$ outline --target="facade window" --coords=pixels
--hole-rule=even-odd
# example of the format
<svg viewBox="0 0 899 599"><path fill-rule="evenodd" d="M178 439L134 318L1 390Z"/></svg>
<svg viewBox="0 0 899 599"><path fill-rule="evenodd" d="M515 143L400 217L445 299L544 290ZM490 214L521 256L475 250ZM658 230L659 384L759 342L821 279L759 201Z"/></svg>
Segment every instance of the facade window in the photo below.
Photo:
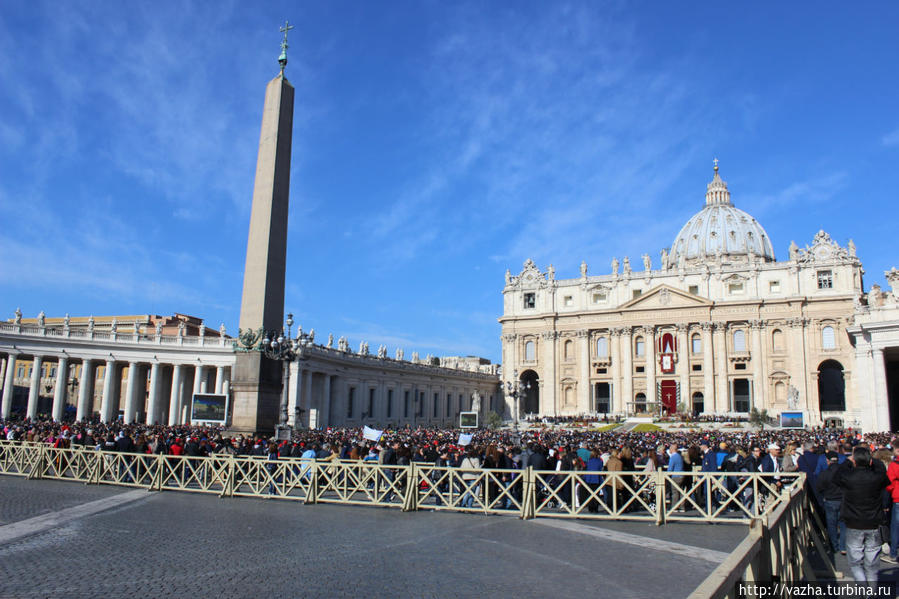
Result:
<svg viewBox="0 0 899 599"><path fill-rule="evenodd" d="M824 271L817 271L817 289L829 289L833 288L833 278L832 271L828 270Z"/></svg>
<svg viewBox="0 0 899 599"><path fill-rule="evenodd" d="M744 291L744 282L731 282L728 286L728 291L730 295L743 295Z"/></svg>
<svg viewBox="0 0 899 599"><path fill-rule="evenodd" d="M525 361L535 361L535 341L527 341L525 344Z"/></svg>
<svg viewBox="0 0 899 599"><path fill-rule="evenodd" d="M787 388L785 382L780 381L775 384L775 401L779 403L785 403L787 400Z"/></svg>
<svg viewBox="0 0 899 599"><path fill-rule="evenodd" d="M592 294L592 302L595 304L605 303L607 300L607 293L603 292L597 292Z"/></svg>
<svg viewBox="0 0 899 599"><path fill-rule="evenodd" d="M597 339L597 344L596 349L597 357L604 358L608 356L608 339L605 337L601 337Z"/></svg>
<svg viewBox="0 0 899 599"><path fill-rule="evenodd" d="M458 409L457 413L463 411L464 403L464 399L462 394L459 394L458 399Z"/></svg>
<svg viewBox="0 0 899 599"><path fill-rule="evenodd" d="M573 342L570 340L566 340L563 347L563 355L565 360L569 360L573 359Z"/></svg>
<svg viewBox="0 0 899 599"><path fill-rule="evenodd" d="M643 393L637 393L635 397L635 412L646 412L646 395Z"/></svg>
<svg viewBox="0 0 899 599"><path fill-rule="evenodd" d="M829 326L822 327L822 348L826 350L832 349L836 349L835 335L833 327Z"/></svg>
<svg viewBox="0 0 899 599"><path fill-rule="evenodd" d="M387 394L387 418L393 418L393 396L394 392L393 389L388 389Z"/></svg>
<svg viewBox="0 0 899 599"><path fill-rule="evenodd" d="M746 352L746 338L744 330L736 330L733 334L733 348L734 352Z"/></svg>
<svg viewBox="0 0 899 599"><path fill-rule="evenodd" d="M636 298L642 295L642 290L638 289L634 289L632 292L632 298Z"/></svg>
<svg viewBox="0 0 899 599"><path fill-rule="evenodd" d="M645 367L641 365L642 366L636 366L635 368L635 372L638 373L644 373L645 371Z"/></svg>
<svg viewBox="0 0 899 599"><path fill-rule="evenodd" d="M439 415L439 395L438 393L434 393L433 398L433 417L437 418L436 417Z"/></svg>
<svg viewBox="0 0 899 599"><path fill-rule="evenodd" d="M410 411L410 393L408 390L404 392L404 418L408 418Z"/></svg>
<svg viewBox="0 0 899 599"><path fill-rule="evenodd" d="M350 387L348 392L347 409L347 418L351 419L353 417L354 407L355 391L356 391L355 387Z"/></svg>
<svg viewBox="0 0 899 599"><path fill-rule="evenodd" d="M691 353L698 355L698 354L702 353L702 344L701 335L698 333L694 333L691 338Z"/></svg>
<svg viewBox="0 0 899 599"><path fill-rule="evenodd" d="M573 306L574 305L573 296L567 295L569 296L564 296L564 306L569 307Z"/></svg>
<svg viewBox="0 0 899 599"><path fill-rule="evenodd" d="M452 396L451 394L447 393L446 399L445 414L446 418L451 416Z"/></svg>
<svg viewBox="0 0 899 599"><path fill-rule="evenodd" d="M644 357L645 353L645 345L644 341L642 337L637 337L635 340L635 357Z"/></svg>
<svg viewBox="0 0 899 599"><path fill-rule="evenodd" d="M780 293L781 289L780 281L770 281L769 284L769 292L775 294Z"/></svg>
<svg viewBox="0 0 899 599"><path fill-rule="evenodd" d="M777 329L772 332L772 347L773 351L778 352L784 351L784 333L779 329Z"/></svg>
<svg viewBox="0 0 899 599"><path fill-rule="evenodd" d="M689 293L693 294L694 295L699 295L699 286L697 285L690 285L688 289Z"/></svg>
<svg viewBox="0 0 899 599"><path fill-rule="evenodd" d="M702 370L702 365L700 364L693 364L692 367L692 371L697 372L703 371Z"/></svg>
<svg viewBox="0 0 899 599"><path fill-rule="evenodd" d="M368 405L368 409L367 414L368 418L373 418L375 415L375 395L376 391L374 388L370 388L369 391Z"/></svg>
<svg viewBox="0 0 899 599"><path fill-rule="evenodd" d="M750 411L751 403L751 390L749 380L744 378L734 379L732 383L732 395L734 410L735 412L746 413Z"/></svg>
<svg viewBox="0 0 899 599"><path fill-rule="evenodd" d="M523 298L523 305L524 309L531 309L535 308L536 302L536 293L524 293Z"/></svg>
<svg viewBox="0 0 899 599"><path fill-rule="evenodd" d="M20 378L24 378L25 374L25 370L24 366L20 366L17 368L17 372L16 377L22 379Z"/></svg>
<svg viewBox="0 0 899 599"><path fill-rule="evenodd" d="M57 368L56 366L52 366L50 369L49 377L52 378L56 376Z"/></svg>

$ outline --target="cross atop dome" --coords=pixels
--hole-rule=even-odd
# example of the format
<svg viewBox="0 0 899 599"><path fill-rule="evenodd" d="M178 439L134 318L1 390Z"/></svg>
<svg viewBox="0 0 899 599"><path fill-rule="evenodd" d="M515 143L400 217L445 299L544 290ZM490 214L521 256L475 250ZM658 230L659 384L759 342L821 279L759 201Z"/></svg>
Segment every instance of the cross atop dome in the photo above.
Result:
<svg viewBox="0 0 899 599"><path fill-rule="evenodd" d="M281 45L281 53L278 60L281 71L280 75L283 77L284 72L287 62L287 52L288 46L287 39L288 31L296 27L289 25L289 21L285 21L285 25L279 29L284 35Z"/></svg>

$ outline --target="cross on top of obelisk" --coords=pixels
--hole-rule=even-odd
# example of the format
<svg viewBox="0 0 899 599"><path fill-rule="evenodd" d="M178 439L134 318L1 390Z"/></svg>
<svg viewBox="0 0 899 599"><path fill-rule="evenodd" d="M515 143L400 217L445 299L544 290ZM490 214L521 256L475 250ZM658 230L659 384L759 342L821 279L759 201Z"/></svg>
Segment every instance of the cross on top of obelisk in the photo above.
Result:
<svg viewBox="0 0 899 599"><path fill-rule="evenodd" d="M281 69L281 76L283 76L284 70L287 63L287 51L288 47L287 36L289 31L295 27L289 25L289 21L285 21L285 25L280 28L280 32L283 32L284 36L281 45L281 54L278 59Z"/></svg>

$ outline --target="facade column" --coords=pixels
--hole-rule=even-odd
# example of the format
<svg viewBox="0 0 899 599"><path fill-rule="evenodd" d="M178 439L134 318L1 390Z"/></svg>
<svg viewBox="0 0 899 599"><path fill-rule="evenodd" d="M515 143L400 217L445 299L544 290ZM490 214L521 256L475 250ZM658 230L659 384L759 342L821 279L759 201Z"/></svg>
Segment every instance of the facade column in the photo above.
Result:
<svg viewBox="0 0 899 599"><path fill-rule="evenodd" d="M703 355L703 366L702 364L703 378L704 412L708 413L718 413L724 410L719 404L715 395L714 380L714 356L712 344L712 322L703 322L701 325L701 339Z"/></svg>
<svg viewBox="0 0 899 599"><path fill-rule="evenodd" d="M76 416L76 421L82 421L90 417L92 412L93 386L95 378L94 361L91 359L82 359L81 378L79 388L78 402Z"/></svg>
<svg viewBox="0 0 899 599"><path fill-rule="evenodd" d="M557 404L557 395L558 385L557 366L558 356L557 352L559 335L558 331L546 331L543 336L543 345L542 376L539 380L538 412L542 415L549 414L554 416L558 415ZM519 402L519 410L523 409L522 400L520 397ZM515 411L514 401L510 409L510 413ZM517 386L518 381L512 381Z"/></svg>
<svg viewBox="0 0 899 599"><path fill-rule="evenodd" d="M9 356L1 361L0 362L0 383L5 382L5 375L9 360Z"/></svg>
<svg viewBox="0 0 899 599"><path fill-rule="evenodd" d="M151 425L157 424L160 420L159 415L159 398L160 394L159 383L159 370L160 366L158 362L152 362L150 372L150 379L148 395L148 405L146 419L146 424Z"/></svg>
<svg viewBox="0 0 899 599"><path fill-rule="evenodd" d="M510 381L517 384L513 379L513 373L517 371L519 367L516 348L517 346L517 335L513 334L502 334L503 346L503 360L502 369L503 375L506 380L502 382L505 389L505 382ZM504 391L504 402L505 410L510 414L513 419L515 418L514 411L515 407L514 402L510 396L506 396ZM414 408L416 392L413 388L410 388L410 419L414 420ZM545 398L541 396L540 399L541 405ZM551 331L544 334L547 335L554 333Z"/></svg>
<svg viewBox="0 0 899 599"><path fill-rule="evenodd" d="M653 409L660 410L660 406L658 403L660 399L657 389L656 380L656 365L655 352L656 346L655 327L651 325L643 326L644 337L645 359L645 364L646 396L648 402L655 402Z"/></svg>
<svg viewBox="0 0 899 599"><path fill-rule="evenodd" d="M875 414L874 431L886 431L890 430L890 419L886 371L884 355L884 349L876 348L872 350L873 370L873 395L872 399L875 407Z"/></svg>
<svg viewBox="0 0 899 599"><path fill-rule="evenodd" d="M715 322L713 333L713 350L715 361L715 374L716 378L715 393L715 401L717 406L725 412L733 412L733 407L730 400L727 364L726 326L726 322Z"/></svg>
<svg viewBox="0 0 899 599"><path fill-rule="evenodd" d="M57 422L61 421L63 417L66 400L66 388L68 380L68 358L64 356L59 358L58 362L52 411L52 419Z"/></svg>
<svg viewBox="0 0 899 599"><path fill-rule="evenodd" d="M750 321L751 342L752 352L750 358L752 369L753 380L752 385L752 400L751 407L755 407L760 410L768 408L766 399L764 373L763 370L764 365L763 346L762 338L763 332L764 322L759 320Z"/></svg>
<svg viewBox="0 0 899 599"><path fill-rule="evenodd" d="M625 414L631 413L634 399L633 382L633 371L634 369L632 360L633 344L633 328L629 326L625 326L622 330L620 341L622 360L621 408L624 410Z"/></svg>
<svg viewBox="0 0 899 599"><path fill-rule="evenodd" d="M678 358L677 369L681 400L686 408L687 412L692 413L693 409L690 385L690 370L688 330L688 325L684 323L676 325L677 360Z"/></svg>
<svg viewBox="0 0 899 599"><path fill-rule="evenodd" d="M34 355L32 363L32 372L27 407L27 418L34 420L37 416L37 406L39 397L43 360L42 356Z"/></svg>
<svg viewBox="0 0 899 599"><path fill-rule="evenodd" d="M195 368L194 375L193 385L193 389L192 393L194 394L202 393L205 372L205 367L198 364Z"/></svg>
<svg viewBox="0 0 899 599"><path fill-rule="evenodd" d="M168 426L172 426L180 423L181 411L182 382L183 372L183 366L180 364L174 364L173 369L171 392L169 406Z"/></svg>
<svg viewBox="0 0 899 599"><path fill-rule="evenodd" d="M134 362L129 362L126 389L125 403L123 420L126 425L135 422L137 381L137 373L139 369L138 363Z"/></svg>
<svg viewBox="0 0 899 599"><path fill-rule="evenodd" d="M610 329L609 342L609 355L611 362L611 381L609 414L612 414L620 410L623 405L623 401L620 396L622 387L621 382L621 351L620 347L621 341L621 330L618 326Z"/></svg>
<svg viewBox="0 0 899 599"><path fill-rule="evenodd" d="M577 331L577 335L579 350L580 373L577 390L577 414L584 414L590 411L592 392L590 382L590 338L588 329L582 329Z"/></svg>
<svg viewBox="0 0 899 599"><path fill-rule="evenodd" d="M220 395L222 394L224 373L225 367L223 366L219 366L216 368L215 387L215 394Z"/></svg>
<svg viewBox="0 0 899 599"><path fill-rule="evenodd" d="M13 398L14 384L14 380L16 368L17 354L13 353L9 353L6 362L6 366L2 398L2 405L0 405L0 416L5 420L9 418Z"/></svg>
<svg viewBox="0 0 899 599"><path fill-rule="evenodd" d="M112 404L115 400L114 376L116 368L116 362L111 359L106 359L105 364L104 381L103 394L101 408L101 421L107 423L115 420L119 406Z"/></svg>

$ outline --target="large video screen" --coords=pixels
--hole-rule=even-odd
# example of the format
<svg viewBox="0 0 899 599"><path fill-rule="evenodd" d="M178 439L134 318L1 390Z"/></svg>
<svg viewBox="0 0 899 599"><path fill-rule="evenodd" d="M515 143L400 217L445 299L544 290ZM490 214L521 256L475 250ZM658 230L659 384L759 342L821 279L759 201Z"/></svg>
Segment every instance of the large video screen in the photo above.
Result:
<svg viewBox="0 0 899 599"><path fill-rule="evenodd" d="M218 422L225 423L227 416L227 408L228 396L223 394L194 394L192 402L191 417L191 422Z"/></svg>
<svg viewBox="0 0 899 599"><path fill-rule="evenodd" d="M460 422L460 428L478 428L478 412L460 412L459 416Z"/></svg>
<svg viewBox="0 0 899 599"><path fill-rule="evenodd" d="M782 428L794 428L799 429L804 428L804 418L802 412L782 412L780 416Z"/></svg>

